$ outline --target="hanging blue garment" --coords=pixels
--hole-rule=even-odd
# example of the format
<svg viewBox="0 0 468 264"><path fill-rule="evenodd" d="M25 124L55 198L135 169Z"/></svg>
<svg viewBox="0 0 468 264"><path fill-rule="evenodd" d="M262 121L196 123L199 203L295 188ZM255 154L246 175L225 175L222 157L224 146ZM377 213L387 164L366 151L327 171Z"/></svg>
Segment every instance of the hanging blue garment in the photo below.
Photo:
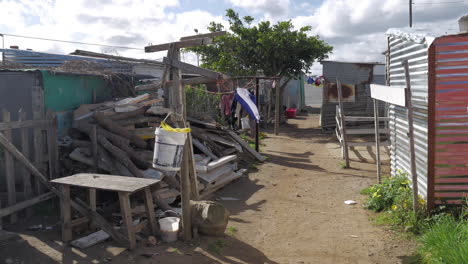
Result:
<svg viewBox="0 0 468 264"><path fill-rule="evenodd" d="M307 84L313 84L315 80L310 76L309 77L307 81Z"/></svg>
<svg viewBox="0 0 468 264"><path fill-rule="evenodd" d="M256 122L260 122L260 116L259 111L255 103L256 99L254 95L250 93L247 89L241 88L237 88L236 91L233 103L233 107L238 101L240 103L242 107L249 115L252 120L256 120Z"/></svg>

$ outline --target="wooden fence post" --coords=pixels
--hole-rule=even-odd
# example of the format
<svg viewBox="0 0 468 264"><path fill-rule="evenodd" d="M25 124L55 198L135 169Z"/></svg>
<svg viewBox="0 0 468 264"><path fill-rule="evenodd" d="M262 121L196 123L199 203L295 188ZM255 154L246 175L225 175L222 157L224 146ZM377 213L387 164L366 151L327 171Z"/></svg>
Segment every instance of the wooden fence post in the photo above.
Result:
<svg viewBox="0 0 468 264"><path fill-rule="evenodd" d="M374 120L375 128L376 154L377 174L378 183L380 184L381 182L381 170L380 151L380 141L379 122L379 110L378 103L379 103L377 99L373 99L374 109Z"/></svg>
<svg viewBox="0 0 468 264"><path fill-rule="evenodd" d="M11 206L16 204L16 189L14 161L12 155L8 152L4 150L4 159L6 179L6 183L8 195L8 205ZM10 114L6 109L2 109L3 123L7 123L11 121ZM11 214L10 218L10 222L13 224L17 222L17 213ZM2 133L4 133L6 139L11 141L11 130L6 130Z"/></svg>
<svg viewBox="0 0 468 264"><path fill-rule="evenodd" d="M418 212L419 207L418 186L416 164L415 148L413 126L413 110L411 98L412 98L411 85L409 70L409 65L407 59L401 63L403 64L405 74L406 90L406 105L407 109L408 129L408 133L410 152L410 158L411 170L413 193L413 208L414 212Z"/></svg>
<svg viewBox="0 0 468 264"><path fill-rule="evenodd" d="M29 171L23 166L21 166L21 172L23 184L24 200L28 200L32 198L31 176ZM20 129L21 151L25 157L29 159L30 157L29 138L30 140L29 127L24 127ZM18 110L19 121L27 121L27 113L22 108ZM26 216L28 217L32 216L32 208L26 208Z"/></svg>

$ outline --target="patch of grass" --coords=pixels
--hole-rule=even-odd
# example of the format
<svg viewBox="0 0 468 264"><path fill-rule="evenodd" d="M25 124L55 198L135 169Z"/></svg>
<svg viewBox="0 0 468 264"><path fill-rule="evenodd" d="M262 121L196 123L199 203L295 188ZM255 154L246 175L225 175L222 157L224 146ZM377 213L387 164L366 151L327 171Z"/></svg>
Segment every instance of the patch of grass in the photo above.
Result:
<svg viewBox="0 0 468 264"><path fill-rule="evenodd" d="M436 222L430 225L430 227L427 232L423 234L419 240L421 244L419 251L424 263L433 264L445 263L458 264L468 263L468 221L465 219L458 220L452 216L447 214L440 217Z"/></svg>
<svg viewBox="0 0 468 264"><path fill-rule="evenodd" d="M231 226L227 228L226 233L228 236L233 237L237 234L238 231L236 227Z"/></svg>
<svg viewBox="0 0 468 264"><path fill-rule="evenodd" d="M340 168L345 169L347 168L346 163L345 161L341 161L339 164Z"/></svg>
<svg viewBox="0 0 468 264"><path fill-rule="evenodd" d="M228 246L228 241L221 239L219 239L213 242L214 243L209 244L207 250L212 253L214 254L221 255L221 251L226 247Z"/></svg>

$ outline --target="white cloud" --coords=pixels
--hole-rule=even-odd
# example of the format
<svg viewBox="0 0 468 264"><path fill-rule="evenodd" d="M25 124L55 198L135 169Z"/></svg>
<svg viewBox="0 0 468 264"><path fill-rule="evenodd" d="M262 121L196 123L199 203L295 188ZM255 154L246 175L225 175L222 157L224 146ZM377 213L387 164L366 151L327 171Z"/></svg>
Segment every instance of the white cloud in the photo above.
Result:
<svg viewBox="0 0 468 264"><path fill-rule="evenodd" d="M143 48L149 43L157 44L176 40L185 35L193 35L195 27L202 33L206 31L207 24L212 21L223 22L223 18L201 10L195 10L174 14L166 9L170 7L176 7L180 3L176 0L157 1L137 0L105 0L101 1L85 0L76 0L72 1L62 0L51 1L47 0L23 0L19 1L1 0L0 5L0 32L37 37L121 46L127 46L141 48L142 50L111 49L92 46L35 40L6 36L5 45L18 45L23 49L30 48L34 50L61 53L68 53L77 49L81 49L100 52L104 51L140 58L162 58L166 52L152 53L144 53Z"/></svg>
<svg viewBox="0 0 468 264"><path fill-rule="evenodd" d="M227 0L236 7L240 7L244 9L249 12L258 13L265 13L269 17L282 16L287 15L289 10L290 4L290 0L254 0L256 1L248 0Z"/></svg>

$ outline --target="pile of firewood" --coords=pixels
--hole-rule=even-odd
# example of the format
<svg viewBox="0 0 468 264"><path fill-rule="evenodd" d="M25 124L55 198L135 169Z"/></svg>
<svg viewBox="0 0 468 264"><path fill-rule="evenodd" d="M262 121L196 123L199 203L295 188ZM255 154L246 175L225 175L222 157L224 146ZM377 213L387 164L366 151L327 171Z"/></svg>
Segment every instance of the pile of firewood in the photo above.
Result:
<svg viewBox="0 0 468 264"><path fill-rule="evenodd" d="M170 208L168 205L174 202L180 194L179 192L180 184L177 176L166 174L153 168L152 164L155 135L155 130L171 111L161 105L164 100L148 94L144 94L133 98L126 98L120 101L89 105L83 105L74 112L74 127L82 133L72 138L73 151L69 154L69 158L86 165L92 171L116 175L140 177L162 179L156 198L158 205L163 209ZM202 198L240 177L244 174L246 170L238 168L238 158L245 153L263 162L263 157L256 152L234 132L210 123L188 118L191 125L191 132L197 176L199 182L198 189Z"/></svg>

